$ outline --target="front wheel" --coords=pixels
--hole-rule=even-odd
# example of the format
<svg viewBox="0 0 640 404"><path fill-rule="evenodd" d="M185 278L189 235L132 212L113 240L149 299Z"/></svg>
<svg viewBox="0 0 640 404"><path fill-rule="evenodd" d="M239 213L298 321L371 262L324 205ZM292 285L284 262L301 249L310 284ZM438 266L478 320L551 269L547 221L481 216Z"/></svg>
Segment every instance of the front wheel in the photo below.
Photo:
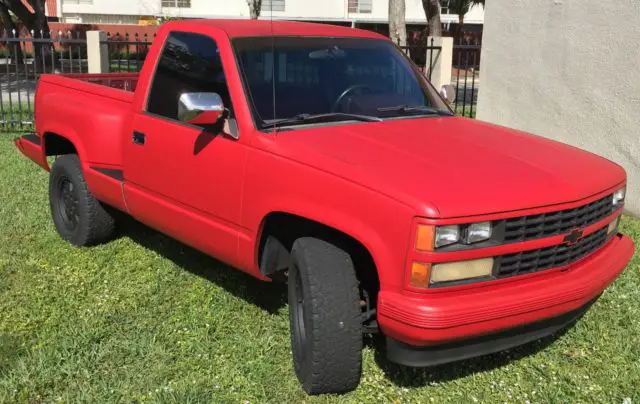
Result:
<svg viewBox="0 0 640 404"><path fill-rule="evenodd" d="M288 295L292 350L295 372L305 391L310 394L337 393L355 389L359 383L361 372L362 326L359 289L352 260L346 252L331 244L317 238L299 238L293 245L288 275Z"/></svg>
<svg viewBox="0 0 640 404"><path fill-rule="evenodd" d="M90 192L84 179L80 161L76 154L68 154L57 158L51 169L49 185L49 194L51 213L56 228L61 237L75 245L82 246L97 244L110 238L114 234L115 225L113 217L105 208Z"/></svg>

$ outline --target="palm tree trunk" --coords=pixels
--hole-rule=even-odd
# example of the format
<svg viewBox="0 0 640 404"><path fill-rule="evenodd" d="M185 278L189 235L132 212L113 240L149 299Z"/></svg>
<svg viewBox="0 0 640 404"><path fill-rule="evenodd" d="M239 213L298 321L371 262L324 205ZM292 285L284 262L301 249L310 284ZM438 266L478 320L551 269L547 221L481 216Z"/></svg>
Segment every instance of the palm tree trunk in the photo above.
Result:
<svg viewBox="0 0 640 404"><path fill-rule="evenodd" d="M389 10L388 14L389 18L389 35L391 40L399 46L406 46L407 35L405 17L405 0L389 0Z"/></svg>
<svg viewBox="0 0 640 404"><path fill-rule="evenodd" d="M29 26L34 38L38 38L38 32L42 38L50 38L50 33L47 18L45 12L45 4L44 0L32 0L32 4L34 11L34 20L32 26ZM50 63L49 52L53 52L53 47L46 43L34 43L34 67L37 72L45 72L46 68L46 65Z"/></svg>
<svg viewBox="0 0 640 404"><path fill-rule="evenodd" d="M462 29L464 22L464 14L459 14L458 17L459 23L458 21L458 26L456 30L456 37L458 41L459 44L462 44L462 36L461 38L462 33Z"/></svg>
<svg viewBox="0 0 640 404"><path fill-rule="evenodd" d="M427 21L428 27L428 32L430 36L442 36L442 27L440 15L440 4L439 0L422 0L422 4L424 9Z"/></svg>
<svg viewBox="0 0 640 404"><path fill-rule="evenodd" d="M250 14L250 18L253 19L257 19L260 15L262 4L262 0L247 0L247 3L249 7Z"/></svg>

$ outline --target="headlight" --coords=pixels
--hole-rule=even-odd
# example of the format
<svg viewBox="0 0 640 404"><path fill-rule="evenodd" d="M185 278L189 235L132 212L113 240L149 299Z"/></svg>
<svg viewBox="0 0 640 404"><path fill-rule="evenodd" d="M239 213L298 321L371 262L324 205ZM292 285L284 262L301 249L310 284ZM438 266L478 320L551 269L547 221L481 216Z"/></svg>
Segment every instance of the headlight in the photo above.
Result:
<svg viewBox="0 0 640 404"><path fill-rule="evenodd" d="M626 193L626 186L614 192L612 202L613 206L617 206L624 202L625 197Z"/></svg>
<svg viewBox="0 0 640 404"><path fill-rule="evenodd" d="M467 228L466 234L463 241L467 244L469 244L487 240L491 238L492 232L492 227L491 222L483 222L470 224Z"/></svg>
<svg viewBox="0 0 640 404"><path fill-rule="evenodd" d="M471 244L488 240L492 237L492 223L488 221L461 225L451 225L435 226L423 224L418 224L417 229L415 246L418 251L433 251L438 248L458 243L467 244Z"/></svg>
<svg viewBox="0 0 640 404"><path fill-rule="evenodd" d="M456 243L460 240L460 229L458 225L448 225L444 226L440 226L436 227L435 238L435 246L436 248Z"/></svg>

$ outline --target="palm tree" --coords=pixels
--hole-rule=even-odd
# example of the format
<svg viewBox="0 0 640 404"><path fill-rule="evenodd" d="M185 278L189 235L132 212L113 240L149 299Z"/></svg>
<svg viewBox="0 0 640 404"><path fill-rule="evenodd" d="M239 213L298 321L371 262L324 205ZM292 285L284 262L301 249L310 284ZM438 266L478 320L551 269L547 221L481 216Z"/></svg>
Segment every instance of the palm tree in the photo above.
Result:
<svg viewBox="0 0 640 404"><path fill-rule="evenodd" d="M405 0L389 0L388 8L389 30L389 36L393 42L401 46L405 46L407 38L405 15Z"/></svg>
<svg viewBox="0 0 640 404"><path fill-rule="evenodd" d="M464 16L468 13L472 6L478 5L485 6L485 0L449 0L449 9L452 14L458 14L458 26L456 32L456 38L460 39L461 30L464 23Z"/></svg>
<svg viewBox="0 0 640 404"><path fill-rule="evenodd" d="M250 14L250 18L253 19L257 19L260 15L262 4L262 0L247 0L247 3L249 7ZM268 4L271 5L271 3Z"/></svg>
<svg viewBox="0 0 640 404"><path fill-rule="evenodd" d="M437 37L442 36L442 26L440 16L441 3L440 0L422 0L423 9L424 9L427 21L428 28L428 32L429 36L435 36Z"/></svg>

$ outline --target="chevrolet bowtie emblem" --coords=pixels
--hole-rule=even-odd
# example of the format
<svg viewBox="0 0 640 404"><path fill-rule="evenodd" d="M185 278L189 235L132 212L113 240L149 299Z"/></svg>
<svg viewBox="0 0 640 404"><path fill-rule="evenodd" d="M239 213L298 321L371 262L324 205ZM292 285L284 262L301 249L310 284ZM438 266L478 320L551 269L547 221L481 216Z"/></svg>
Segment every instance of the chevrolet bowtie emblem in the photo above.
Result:
<svg viewBox="0 0 640 404"><path fill-rule="evenodd" d="M564 237L563 242L569 245L575 244L581 238L583 234L583 230L579 229L574 229L568 234Z"/></svg>

